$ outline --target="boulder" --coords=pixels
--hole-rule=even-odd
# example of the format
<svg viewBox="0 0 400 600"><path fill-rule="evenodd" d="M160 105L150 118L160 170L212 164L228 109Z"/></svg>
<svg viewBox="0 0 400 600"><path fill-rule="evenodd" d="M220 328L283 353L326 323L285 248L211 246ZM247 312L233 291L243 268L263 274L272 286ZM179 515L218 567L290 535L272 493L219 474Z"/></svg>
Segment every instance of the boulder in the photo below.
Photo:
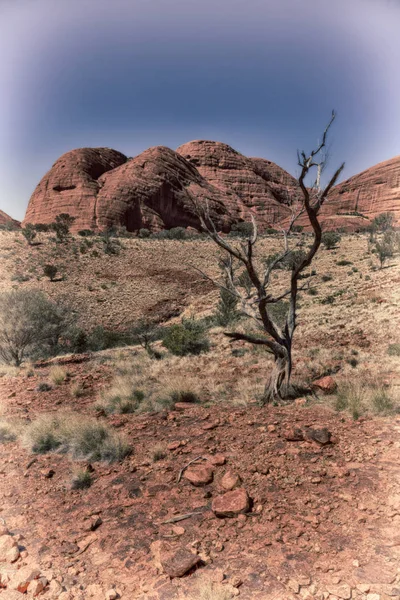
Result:
<svg viewBox="0 0 400 600"><path fill-rule="evenodd" d="M337 385L334 379L330 376L326 376L314 381L312 384L313 387L318 389L322 391L322 392L326 394L330 394L334 393L337 389Z"/></svg>
<svg viewBox="0 0 400 600"><path fill-rule="evenodd" d="M0 562L13 562L18 559L19 555L18 545L14 537L8 534L0 536Z"/></svg>
<svg viewBox="0 0 400 600"><path fill-rule="evenodd" d="M240 514L243 514L249 511L250 507L250 499L245 488L238 488L232 491L229 491L222 495L215 497L212 502L212 510L217 517L234 517Z"/></svg>
<svg viewBox="0 0 400 600"><path fill-rule="evenodd" d="M234 488L239 486L241 482L241 480L240 476L232 471L228 470L224 475L221 480L221 485L224 490L229 491L234 489Z"/></svg>
<svg viewBox="0 0 400 600"><path fill-rule="evenodd" d="M209 484L213 481L213 468L208 465L196 465L191 467L190 467L185 471L184 476L192 485L197 486L201 486Z"/></svg>
<svg viewBox="0 0 400 600"><path fill-rule="evenodd" d="M160 556L160 562L164 572L172 578L181 577L201 562L200 556L192 553L183 547L175 548L175 549L165 546L161 547Z"/></svg>

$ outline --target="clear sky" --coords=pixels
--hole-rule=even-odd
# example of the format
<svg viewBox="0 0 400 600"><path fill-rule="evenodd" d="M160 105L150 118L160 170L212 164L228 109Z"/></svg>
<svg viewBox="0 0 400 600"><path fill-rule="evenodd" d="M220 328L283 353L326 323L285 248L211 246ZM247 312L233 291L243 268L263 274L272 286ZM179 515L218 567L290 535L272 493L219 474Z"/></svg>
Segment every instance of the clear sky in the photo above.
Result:
<svg viewBox="0 0 400 600"><path fill-rule="evenodd" d="M35 185L61 154L76 147L109 146L132 156L153 145L177 146L192 139L211 139L226 142L246 155L266 157L297 175L296 150L313 148L334 107L338 114L331 138L331 168L346 160L343 179L400 153L400 0L0 0L0 209L21 220Z"/></svg>

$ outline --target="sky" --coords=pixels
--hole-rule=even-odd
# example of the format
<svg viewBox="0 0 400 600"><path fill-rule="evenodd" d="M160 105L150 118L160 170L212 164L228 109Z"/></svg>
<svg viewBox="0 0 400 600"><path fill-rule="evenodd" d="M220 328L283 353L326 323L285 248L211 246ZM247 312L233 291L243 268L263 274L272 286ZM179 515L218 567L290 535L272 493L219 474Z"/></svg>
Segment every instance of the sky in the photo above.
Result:
<svg viewBox="0 0 400 600"><path fill-rule="evenodd" d="M330 138L330 167L332 171L343 161L347 162L342 180L376 164L400 154L400 0L0 0L0 208L14 218L22 219L35 186L59 156L73 148L107 146L133 157L150 146L163 145L173 148L196 138L223 141L246 155L265 157L298 176L296 151L313 149L334 108L338 114Z"/></svg>

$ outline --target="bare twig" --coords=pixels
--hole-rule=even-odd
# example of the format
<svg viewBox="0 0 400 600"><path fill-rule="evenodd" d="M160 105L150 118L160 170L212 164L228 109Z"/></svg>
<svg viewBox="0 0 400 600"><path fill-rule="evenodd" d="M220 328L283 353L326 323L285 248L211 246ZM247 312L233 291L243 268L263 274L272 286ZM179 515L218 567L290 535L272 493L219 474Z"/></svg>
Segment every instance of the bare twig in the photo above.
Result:
<svg viewBox="0 0 400 600"><path fill-rule="evenodd" d="M177 479L177 483L179 483L181 480L182 476L184 472L190 465L199 460L205 460L207 459L202 456L198 456L185 465L180 471Z"/></svg>
<svg viewBox="0 0 400 600"><path fill-rule="evenodd" d="M174 523L185 520L193 516L197 515L201 515L203 511L197 511L195 512L194 512L178 515L160 523L160 525L163 524L169 524Z"/></svg>

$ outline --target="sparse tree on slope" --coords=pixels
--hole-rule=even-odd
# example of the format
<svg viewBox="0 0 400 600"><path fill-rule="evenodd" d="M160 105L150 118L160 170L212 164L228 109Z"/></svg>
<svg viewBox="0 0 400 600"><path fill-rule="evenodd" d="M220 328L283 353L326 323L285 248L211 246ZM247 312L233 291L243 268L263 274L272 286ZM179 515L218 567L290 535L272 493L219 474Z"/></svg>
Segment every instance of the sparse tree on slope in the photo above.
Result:
<svg viewBox="0 0 400 600"><path fill-rule="evenodd" d="M298 163L302 171L298 179L303 198L292 202L292 215L289 225L283 232L283 248L276 256L266 257L254 256L257 249L258 234L256 223L252 216L252 231L245 241L235 244L220 235L211 219L207 209L203 210L196 204L197 213L204 229L215 243L226 252L225 270L223 283L213 281L237 298L241 313L249 317L256 323L260 333L224 332L233 340L243 340L253 344L261 345L274 356L274 366L266 385L263 400L264 404L270 403L291 397L295 391L291 385L292 363L292 343L297 324L297 309L298 291L304 289L298 285L304 270L309 267L321 244L322 234L318 216L322 206L344 167L344 163L339 167L324 188L320 188L320 174L326 162L325 150L328 132L335 118L334 112L323 134L321 143L309 155L304 152L298 153ZM298 243L290 248L291 236L296 219L305 212L312 230L312 243L299 252ZM296 259L291 261L289 280L286 287L273 294L271 288L272 271L291 257ZM285 301L287 306L286 316L279 322L274 315L276 305ZM306 177L316 171L316 181L311 188L306 185ZM243 270L238 274L238 267ZM248 284L242 283L245 278Z"/></svg>

